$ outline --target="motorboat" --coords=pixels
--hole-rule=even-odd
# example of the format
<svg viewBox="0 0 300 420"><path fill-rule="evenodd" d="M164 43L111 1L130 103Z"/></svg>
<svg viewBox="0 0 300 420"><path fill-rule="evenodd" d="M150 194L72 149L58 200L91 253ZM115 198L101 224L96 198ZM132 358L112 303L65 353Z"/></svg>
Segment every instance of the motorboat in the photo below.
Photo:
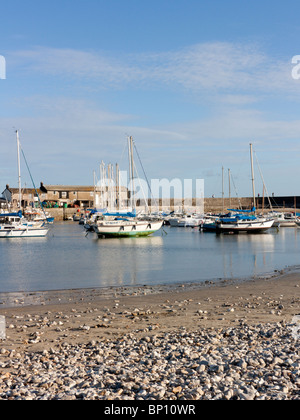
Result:
<svg viewBox="0 0 300 420"><path fill-rule="evenodd" d="M288 213L278 212L272 211L267 215L273 218L274 218L274 227L295 227L296 225L297 218L294 213Z"/></svg>
<svg viewBox="0 0 300 420"><path fill-rule="evenodd" d="M169 218L169 224L173 227L196 227L202 224L204 219L202 215L190 214L188 214L181 217L175 218L177 217L171 218Z"/></svg>
<svg viewBox="0 0 300 420"><path fill-rule="evenodd" d="M216 232L216 220L219 218L216 216L206 216L200 226L199 225L199 230L203 230L205 232Z"/></svg>
<svg viewBox="0 0 300 420"><path fill-rule="evenodd" d="M22 212L20 211L16 213L8 213L0 214L0 238L13 238L44 237L48 234L48 229L44 225L44 223L31 222L27 221L22 216Z"/></svg>

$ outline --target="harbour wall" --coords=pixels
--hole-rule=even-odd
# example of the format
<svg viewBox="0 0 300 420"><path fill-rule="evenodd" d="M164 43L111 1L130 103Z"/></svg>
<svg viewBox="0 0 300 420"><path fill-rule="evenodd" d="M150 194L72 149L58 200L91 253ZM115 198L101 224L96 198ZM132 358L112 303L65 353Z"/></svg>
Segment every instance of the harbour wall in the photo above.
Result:
<svg viewBox="0 0 300 420"><path fill-rule="evenodd" d="M151 212L160 211L182 211L183 206L186 212L206 212L219 213L225 211L230 208L237 208L250 209L253 204L253 197L235 198L223 198L214 198L204 198L204 208L202 207L199 199L185 199L184 202L180 199L158 199L148 203L149 208ZM298 212L300 208L300 196L283 196L279 197L274 197L270 198L271 205L274 210L294 211L295 205ZM84 209L74 208L51 208L47 210L50 214L57 221L67 220L77 213L81 213ZM263 210L270 211L270 206L269 199L260 197L257 197L256 202L256 206L258 210ZM146 210L145 203L139 202L137 204L137 210L142 212Z"/></svg>

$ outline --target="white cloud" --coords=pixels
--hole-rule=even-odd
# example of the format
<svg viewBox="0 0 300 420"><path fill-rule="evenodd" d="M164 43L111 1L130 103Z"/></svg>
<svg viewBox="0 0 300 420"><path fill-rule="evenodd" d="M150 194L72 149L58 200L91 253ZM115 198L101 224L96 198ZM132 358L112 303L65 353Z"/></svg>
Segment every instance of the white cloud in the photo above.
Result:
<svg viewBox="0 0 300 420"><path fill-rule="evenodd" d="M232 95L235 91L244 93L253 91L273 93L278 91L287 90L291 93L300 86L291 77L291 64L288 58L277 60L262 51L255 45L247 45L219 42L199 44L176 51L161 53L135 54L126 54L115 56L102 52L37 47L30 50L16 51L10 55L11 64L31 71L58 77L68 77L97 82L94 89L112 87L116 89L132 87L141 88L159 87L164 86L172 89L180 87L187 90L202 90L223 93Z"/></svg>

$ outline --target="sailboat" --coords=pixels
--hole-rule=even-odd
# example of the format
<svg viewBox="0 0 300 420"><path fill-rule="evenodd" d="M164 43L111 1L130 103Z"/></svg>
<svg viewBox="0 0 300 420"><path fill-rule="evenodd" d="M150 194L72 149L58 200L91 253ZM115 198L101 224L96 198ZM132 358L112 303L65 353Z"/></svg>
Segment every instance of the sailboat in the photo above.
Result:
<svg viewBox="0 0 300 420"><path fill-rule="evenodd" d="M249 214L254 210L248 210L247 213L242 213L239 209L238 213L229 217L225 217L221 218L216 221L216 229L217 233L220 232L237 233L241 232L252 233L260 233L264 232L272 227L274 223L274 219L258 218L254 215Z"/></svg>
<svg viewBox="0 0 300 420"><path fill-rule="evenodd" d="M135 203L131 193L131 211L124 212L120 211L116 212L109 212L103 213L101 217L94 223L93 228L99 238L106 237L131 237L148 236L159 230L162 226L164 220L142 219L137 217ZM129 160L130 183L131 187L134 192L134 171L133 148L133 140L132 136L128 138Z"/></svg>
<svg viewBox="0 0 300 420"><path fill-rule="evenodd" d="M17 238L40 237L44 237L48 234L48 229L44 226L44 222L40 222L30 221L24 218L21 209L17 213L6 213L0 214L0 238ZM16 130L17 143L18 163L18 174L19 196L19 208L21 208L21 201L22 197L21 188L21 181L20 158L20 147L19 134Z"/></svg>
<svg viewBox="0 0 300 420"><path fill-rule="evenodd" d="M251 233L260 233L264 232L272 227L274 223L274 219L270 218L256 217L255 198L254 170L253 159L252 144L250 144L251 171L252 175L253 204L253 208L250 210L238 210L230 209L228 210L234 213L227 217L223 217L216 220L216 233L238 233L242 232Z"/></svg>

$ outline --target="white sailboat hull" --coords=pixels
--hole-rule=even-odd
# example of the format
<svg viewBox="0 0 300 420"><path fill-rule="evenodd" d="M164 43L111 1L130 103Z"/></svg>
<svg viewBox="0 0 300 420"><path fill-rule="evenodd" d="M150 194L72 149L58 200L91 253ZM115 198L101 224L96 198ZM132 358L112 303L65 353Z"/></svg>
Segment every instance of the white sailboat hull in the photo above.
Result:
<svg viewBox="0 0 300 420"><path fill-rule="evenodd" d="M224 223L221 221L217 221L216 224L216 231L219 232L231 232L235 233L244 232L250 232L257 233L265 231L269 229L273 226L274 222L274 220L258 220L260 219L253 221L240 221L229 223Z"/></svg>
<svg viewBox="0 0 300 420"><path fill-rule="evenodd" d="M99 222L94 225L94 230L99 237L128 237L147 236L152 234L157 231L162 227L163 221L145 221L133 220L131 221L103 221Z"/></svg>
<svg viewBox="0 0 300 420"><path fill-rule="evenodd" d="M284 220L280 221L279 219L278 224L278 226L283 227L295 227L296 225L296 220Z"/></svg>
<svg viewBox="0 0 300 420"><path fill-rule="evenodd" d="M18 238L39 237L44 237L48 234L48 229L44 228L26 227L0 227L0 238Z"/></svg>

